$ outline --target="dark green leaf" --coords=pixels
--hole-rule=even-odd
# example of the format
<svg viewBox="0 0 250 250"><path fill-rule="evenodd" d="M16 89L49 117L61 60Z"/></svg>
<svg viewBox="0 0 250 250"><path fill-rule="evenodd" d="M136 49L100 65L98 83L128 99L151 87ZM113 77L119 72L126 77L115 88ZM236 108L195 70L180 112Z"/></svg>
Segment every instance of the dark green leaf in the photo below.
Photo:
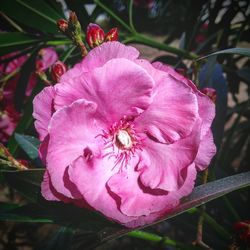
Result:
<svg viewBox="0 0 250 250"><path fill-rule="evenodd" d="M40 40L30 35L18 32L11 32L13 33L6 32L2 32L4 33L0 33L0 55L3 55L13 51L15 51L29 47L35 44L39 43Z"/></svg>
<svg viewBox="0 0 250 250"><path fill-rule="evenodd" d="M40 144L39 140L34 137L26 135L22 135L17 133L14 134L15 138L19 145L27 154L30 158L30 159L34 160L38 158L38 148Z"/></svg>
<svg viewBox="0 0 250 250"><path fill-rule="evenodd" d="M38 200L40 196L40 186L43 178L44 170L42 169L31 169L33 170L17 171L7 171L1 170L1 172L4 177L4 178L10 186L11 187L15 189L22 194L29 200L34 202L38 201Z"/></svg>
<svg viewBox="0 0 250 250"><path fill-rule="evenodd" d="M44 1L40 0L32 1L34 0L2 0L1 3L1 10L8 16L23 24L41 31L46 31L52 33L56 33L57 31L56 20L62 18L62 16L58 14L55 10Z"/></svg>
<svg viewBox="0 0 250 250"><path fill-rule="evenodd" d="M230 49L227 49L218 51L202 57L201 57L196 60L201 60L206 58L209 57L221 54L235 54L242 55L248 57L250 57L250 49L248 48L234 48Z"/></svg>
<svg viewBox="0 0 250 250"><path fill-rule="evenodd" d="M37 249L40 250L38 249L44 250L68 250L72 249L74 233L74 231L70 229L65 227L61 227L51 238L42 245L42 248Z"/></svg>

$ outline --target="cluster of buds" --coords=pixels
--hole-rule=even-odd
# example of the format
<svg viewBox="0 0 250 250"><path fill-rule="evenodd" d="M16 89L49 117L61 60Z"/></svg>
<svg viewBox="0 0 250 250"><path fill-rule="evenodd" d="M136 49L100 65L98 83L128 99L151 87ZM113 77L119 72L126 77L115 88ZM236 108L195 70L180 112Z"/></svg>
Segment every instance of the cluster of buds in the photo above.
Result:
<svg viewBox="0 0 250 250"><path fill-rule="evenodd" d="M206 88L201 89L201 92L206 95L215 103L217 98L217 93L215 89L206 87Z"/></svg>
<svg viewBox="0 0 250 250"><path fill-rule="evenodd" d="M117 41L118 39L118 30L117 28L113 28L106 33L106 34L100 26L96 24L90 23L87 28L86 36L86 40L90 48L92 48L96 47L100 45L104 42L113 41Z"/></svg>
<svg viewBox="0 0 250 250"><path fill-rule="evenodd" d="M70 15L68 21L64 19L60 19L57 21L57 25L60 31L71 39L74 43L80 50L83 57L87 55L87 50L82 40L82 33L81 26L75 13L74 12L70 12Z"/></svg>

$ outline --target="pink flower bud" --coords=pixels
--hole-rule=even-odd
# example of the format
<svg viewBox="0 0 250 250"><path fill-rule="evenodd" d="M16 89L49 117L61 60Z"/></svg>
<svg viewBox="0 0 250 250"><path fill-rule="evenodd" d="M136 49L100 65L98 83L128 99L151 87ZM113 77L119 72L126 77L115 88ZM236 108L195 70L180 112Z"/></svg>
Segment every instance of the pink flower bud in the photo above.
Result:
<svg viewBox="0 0 250 250"><path fill-rule="evenodd" d="M63 62L59 61L58 61L54 64L53 65L51 69L51 76L54 82L58 82L61 76L67 71L67 67L66 66Z"/></svg>
<svg viewBox="0 0 250 250"><path fill-rule="evenodd" d="M201 92L208 96L215 104L217 97L217 93L215 89L206 87L206 88L201 89Z"/></svg>
<svg viewBox="0 0 250 250"><path fill-rule="evenodd" d="M64 33L68 30L68 21L67 21L63 19L59 19L58 21L57 19L57 25L59 30Z"/></svg>
<svg viewBox="0 0 250 250"><path fill-rule="evenodd" d="M90 47L93 48L97 46L98 46L103 43L105 34L103 30L100 26L96 24L90 23L87 28L86 39L87 42Z"/></svg>
<svg viewBox="0 0 250 250"><path fill-rule="evenodd" d="M106 43L108 41L117 41L118 39L118 29L116 28L112 28L112 29L108 31L109 32L105 35L105 39Z"/></svg>

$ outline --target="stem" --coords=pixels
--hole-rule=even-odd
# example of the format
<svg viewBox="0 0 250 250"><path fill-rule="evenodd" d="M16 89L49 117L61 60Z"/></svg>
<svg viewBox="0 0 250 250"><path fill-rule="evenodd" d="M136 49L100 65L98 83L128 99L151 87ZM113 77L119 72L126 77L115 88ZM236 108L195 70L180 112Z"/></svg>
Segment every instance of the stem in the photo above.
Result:
<svg viewBox="0 0 250 250"><path fill-rule="evenodd" d="M6 83L9 79L16 75L20 70L20 67L16 69L9 74L4 77L0 80L0 82Z"/></svg>
<svg viewBox="0 0 250 250"><path fill-rule="evenodd" d="M195 249L197 250L197 247L193 246L189 246L185 244L180 243L170 239L167 237L163 237L156 234L146 232L137 230L136 230L128 233L127 234L128 236L136 238L141 239L152 242L159 243L165 246L172 246L172 247L184 249L189 250Z"/></svg>
<svg viewBox="0 0 250 250"><path fill-rule="evenodd" d="M159 42L147 36L143 35L136 33L138 34L136 34L125 40L125 42L129 43L133 42L137 42L143 44L148 45L155 48L169 52L185 58L193 60L198 58L198 56L196 54L190 53L184 50L170 46L166 44Z"/></svg>
<svg viewBox="0 0 250 250"><path fill-rule="evenodd" d="M132 22L132 10L129 11L130 18L130 26L128 25L121 19L111 10L106 6L102 4L100 0L94 0L94 2L98 5L104 10L112 17L122 25L125 29L131 33L131 37L129 37L123 42L127 43L136 42L143 44L169 52L188 59L194 60L199 58L197 54L187 52L187 51L170 46L163 43L158 42L151 38L147 36L137 33L131 24L133 25ZM130 6L132 2L134 1L130 1Z"/></svg>
<svg viewBox="0 0 250 250"><path fill-rule="evenodd" d="M201 209L201 213L199 219L198 218L197 230L196 245L200 246L205 249L211 249L210 247L203 242L203 223L206 211L206 209L205 205L202 205L200 211ZM204 172L203 179L203 184L206 184L208 179L208 170L207 168Z"/></svg>
<svg viewBox="0 0 250 250"><path fill-rule="evenodd" d="M215 219L208 214L208 213L205 212L203 213L204 217L204 222L205 222L209 225L222 237L226 239L230 239L231 236L229 232L224 229ZM190 214L197 213L201 213L201 209L197 208L193 208L187 211Z"/></svg>
<svg viewBox="0 0 250 250"><path fill-rule="evenodd" d="M62 55L61 61L64 62L68 59L68 57L72 54L76 47L74 46L73 46L67 50L65 54Z"/></svg>
<svg viewBox="0 0 250 250"><path fill-rule="evenodd" d="M98 0L94 0L94 2L98 5L104 10L112 17L116 20L126 29L132 33L133 33L133 30L119 17L111 10L106 6Z"/></svg>
<svg viewBox="0 0 250 250"><path fill-rule="evenodd" d="M133 33L137 33L134 26L133 21L133 0L130 0L129 3L129 22L131 29Z"/></svg>

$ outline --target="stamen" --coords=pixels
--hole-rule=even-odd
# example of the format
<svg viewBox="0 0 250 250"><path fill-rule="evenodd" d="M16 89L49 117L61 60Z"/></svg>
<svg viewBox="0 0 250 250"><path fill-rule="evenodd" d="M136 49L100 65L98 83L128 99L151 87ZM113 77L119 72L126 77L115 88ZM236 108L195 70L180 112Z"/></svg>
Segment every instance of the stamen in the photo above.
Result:
<svg viewBox="0 0 250 250"><path fill-rule="evenodd" d="M103 132L97 136L101 136L104 142L104 150L108 150L108 152L102 156L110 158L115 157L115 163L113 169L119 165L119 170L122 171L123 167L126 167L129 162L134 155L137 149L141 150L140 143L140 139L136 131L131 119L129 120L125 117L119 121L114 123L107 131L103 130Z"/></svg>

